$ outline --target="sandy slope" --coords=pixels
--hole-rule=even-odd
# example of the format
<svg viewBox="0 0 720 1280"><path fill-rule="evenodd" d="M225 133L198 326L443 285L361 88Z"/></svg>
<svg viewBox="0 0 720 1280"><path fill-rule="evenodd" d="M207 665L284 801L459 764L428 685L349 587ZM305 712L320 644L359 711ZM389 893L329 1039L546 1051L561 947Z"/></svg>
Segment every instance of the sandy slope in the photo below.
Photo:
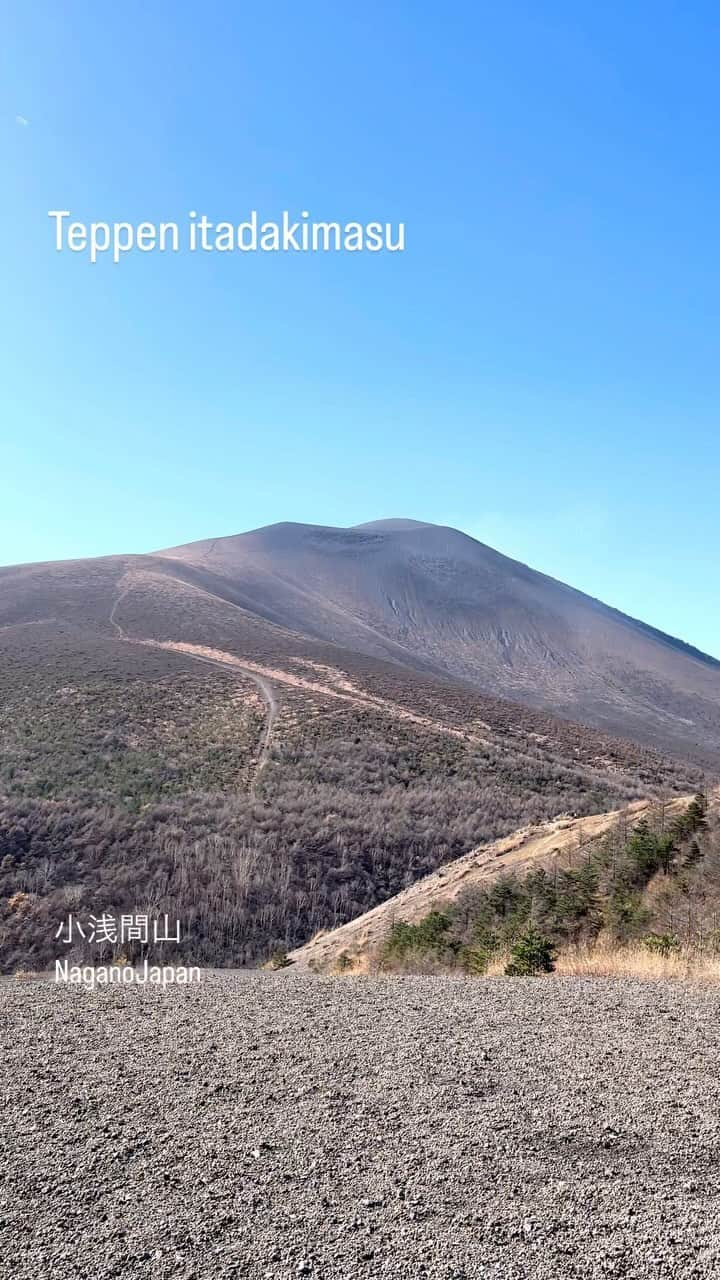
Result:
<svg viewBox="0 0 720 1280"><path fill-rule="evenodd" d="M635 820L651 806L649 801L639 801L622 811L618 810L582 818L560 817L552 821L523 828L509 836L475 849L414 884L388 901L333 931L320 935L292 953L291 958L299 964L322 971L332 969L341 953L346 952L357 963L365 963L396 920L415 923L441 902L451 902L465 889L474 884L490 880L506 870L522 871L534 866L572 865L574 858L578 860L589 843L606 832L625 814ZM673 799L667 806L667 814L680 810L688 803L690 796Z"/></svg>

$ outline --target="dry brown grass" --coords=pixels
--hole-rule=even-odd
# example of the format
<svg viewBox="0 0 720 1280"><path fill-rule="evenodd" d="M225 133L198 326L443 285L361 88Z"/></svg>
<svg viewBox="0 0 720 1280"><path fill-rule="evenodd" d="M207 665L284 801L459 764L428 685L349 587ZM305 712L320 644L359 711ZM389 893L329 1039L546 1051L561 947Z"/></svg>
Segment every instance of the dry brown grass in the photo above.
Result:
<svg viewBox="0 0 720 1280"><path fill-rule="evenodd" d="M630 978L644 980L670 980L720 984L720 956L689 949L682 949L665 956L641 944L621 945L601 938L597 943L565 948L558 953L553 974L547 976L567 977ZM351 965L343 971L348 975L390 973L409 973L427 976L453 974L458 977L462 972L424 954L415 953L404 957L403 962L388 966L380 964L378 955L360 954L351 957ZM504 977L507 964L511 958L509 952L496 952L482 977L494 979ZM337 973L337 967L329 972Z"/></svg>
<svg viewBox="0 0 720 1280"><path fill-rule="evenodd" d="M564 949L557 957L555 971L558 976L607 977L627 977L649 980L675 980L720 983L720 956L683 949L665 956L642 945L620 946L601 941L595 944Z"/></svg>

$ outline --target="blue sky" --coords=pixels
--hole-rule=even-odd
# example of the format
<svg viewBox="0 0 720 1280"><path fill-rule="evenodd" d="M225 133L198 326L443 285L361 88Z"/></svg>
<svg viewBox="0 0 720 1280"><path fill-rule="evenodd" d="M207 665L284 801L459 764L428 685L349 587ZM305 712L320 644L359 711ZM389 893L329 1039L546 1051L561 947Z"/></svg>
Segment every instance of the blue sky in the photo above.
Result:
<svg viewBox="0 0 720 1280"><path fill-rule="evenodd" d="M0 59L4 185L1 246L0 355L3 399L0 563L146 550L286 519L345 525L395 514L448 523L720 656L720 606L714 582L720 543L720 358L718 24L710 3L459 3L273 4L265 9L223 2L207 8L181 2L109 6L10 1L4 9ZM315 219L404 220L408 230L404 255L129 255L118 265L55 252L48 209L67 208L80 220L185 220L191 208L216 220L307 209Z"/></svg>

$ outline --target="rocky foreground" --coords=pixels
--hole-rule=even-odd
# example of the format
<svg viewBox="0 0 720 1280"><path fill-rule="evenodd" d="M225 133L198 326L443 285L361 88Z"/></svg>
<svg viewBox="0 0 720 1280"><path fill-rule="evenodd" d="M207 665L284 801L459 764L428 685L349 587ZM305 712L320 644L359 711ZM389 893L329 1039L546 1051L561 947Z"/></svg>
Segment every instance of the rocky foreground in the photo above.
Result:
<svg viewBox="0 0 720 1280"><path fill-rule="evenodd" d="M0 1153L0 1274L29 1280L157 1277L162 1280L419 1277L453 1280L588 1277L707 1277L720 1275L720 993L656 984L564 979L313 978L290 973L207 975L197 987L107 989L92 993L44 981L0 983L2 1146Z"/></svg>

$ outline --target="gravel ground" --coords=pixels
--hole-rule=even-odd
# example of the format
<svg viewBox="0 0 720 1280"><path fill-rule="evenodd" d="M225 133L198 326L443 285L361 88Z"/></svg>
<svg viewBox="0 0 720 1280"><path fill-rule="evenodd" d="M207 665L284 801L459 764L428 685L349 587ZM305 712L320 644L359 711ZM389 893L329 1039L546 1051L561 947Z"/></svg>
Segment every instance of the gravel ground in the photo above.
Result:
<svg viewBox="0 0 720 1280"><path fill-rule="evenodd" d="M430 978L317 978L289 973L208 975L195 988L106 989L95 993L42 981L0 983L3 1093L0 1210L0 1274L15 1279L154 1277L164 1280L419 1277L447 1280L589 1277L715 1277L720 1275L720 993L659 984L575 979L465 980Z"/></svg>

